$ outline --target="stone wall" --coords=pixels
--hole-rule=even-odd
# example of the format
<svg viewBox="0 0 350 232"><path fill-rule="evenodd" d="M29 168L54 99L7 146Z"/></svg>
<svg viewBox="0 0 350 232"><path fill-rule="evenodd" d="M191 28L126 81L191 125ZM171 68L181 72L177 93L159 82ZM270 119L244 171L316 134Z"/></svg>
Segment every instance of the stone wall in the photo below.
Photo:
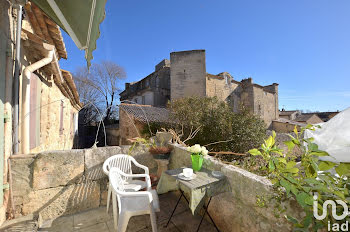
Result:
<svg viewBox="0 0 350 232"><path fill-rule="evenodd" d="M212 75L211 76L207 75L206 80L206 96L208 97L212 97L216 96L219 100L225 101L232 106L234 112L239 112L241 104L241 100L240 97L242 89L241 88L239 84L239 82L231 82L231 80L230 79L228 83L226 83L225 79L220 79L220 77Z"/></svg>
<svg viewBox="0 0 350 232"><path fill-rule="evenodd" d="M31 155L12 157L11 161L13 184L13 190L14 202L17 216L22 215L34 214L39 216L39 222L42 224L61 215L73 214L77 212L92 208L96 208L106 204L107 194L107 185L108 179L102 170L102 163L109 157L116 154L127 154L129 146L99 148L63 151L50 151ZM137 161L149 167L150 173L155 173L157 168L157 164L149 153L142 147L138 147L131 154ZM135 168L134 173L140 173L141 170Z"/></svg>
<svg viewBox="0 0 350 232"><path fill-rule="evenodd" d="M225 164L207 155L203 165L206 169L220 171L224 173L230 183L231 191L213 197L209 207L209 212L218 226L220 231L231 232L249 231L253 232L264 231L272 231L276 232L285 231L292 231L291 226L281 214L279 218L275 217L274 209L272 204L268 207L260 207L256 205L257 195L264 196L270 195L273 191L271 182L267 179L232 165ZM186 151L183 147L176 145L171 155L169 169L173 169L191 165L190 153ZM301 212L296 203L292 201L283 203L287 208L287 213L300 218Z"/></svg>
<svg viewBox="0 0 350 232"><path fill-rule="evenodd" d="M171 88L170 92L171 100L180 98L184 97L195 96L206 96L206 71L205 50L190 50L192 51L172 52L170 55L170 68L171 66L170 74Z"/></svg>
<svg viewBox="0 0 350 232"><path fill-rule="evenodd" d="M37 153L42 151L53 150L63 150L72 149L73 145L75 132L74 129L74 119L74 114L77 114L78 112L72 105L69 99L65 97L59 89L54 83L50 83L46 82L44 78L40 76L40 81L38 80L41 86L40 107L40 145L30 150L31 153ZM62 121L64 130L60 131L61 109L61 101L63 104L63 116Z"/></svg>

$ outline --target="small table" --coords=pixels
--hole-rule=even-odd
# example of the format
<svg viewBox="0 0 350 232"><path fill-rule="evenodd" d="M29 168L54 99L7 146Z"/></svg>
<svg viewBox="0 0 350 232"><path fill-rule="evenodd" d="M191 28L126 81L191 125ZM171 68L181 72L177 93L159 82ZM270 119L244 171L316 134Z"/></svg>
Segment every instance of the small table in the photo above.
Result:
<svg viewBox="0 0 350 232"><path fill-rule="evenodd" d="M211 173L213 172L209 170L204 168L199 171L195 173L197 177L193 180L187 181L178 178L178 174L183 173L183 167L178 169L170 170L165 171L161 177L158 184L157 189L158 194L160 194L179 189L181 194L171 215L166 225L168 225L182 197L187 201L192 212L192 215L196 213L203 207L205 211L198 226L196 231L198 232L204 218L205 214L207 214L218 232L219 230L214 221L208 211L208 208L211 201L212 197L219 193L226 191L226 180L225 176L221 178L214 177ZM188 192L190 195L190 199L188 200L183 192ZM205 198L208 198L209 197L208 203L206 206L204 203Z"/></svg>

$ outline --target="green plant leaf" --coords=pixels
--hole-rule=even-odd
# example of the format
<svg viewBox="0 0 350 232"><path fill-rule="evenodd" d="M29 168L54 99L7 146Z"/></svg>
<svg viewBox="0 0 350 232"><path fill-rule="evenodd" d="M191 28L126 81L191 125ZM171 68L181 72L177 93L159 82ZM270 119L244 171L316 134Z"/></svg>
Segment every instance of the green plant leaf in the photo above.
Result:
<svg viewBox="0 0 350 232"><path fill-rule="evenodd" d="M320 161L319 165L318 166L318 167L320 171L324 171L328 170L332 168L337 164L329 161Z"/></svg>
<svg viewBox="0 0 350 232"><path fill-rule="evenodd" d="M298 173L299 169L297 168L288 168L290 169L285 169L284 172L293 173L293 174Z"/></svg>
<svg viewBox="0 0 350 232"><path fill-rule="evenodd" d="M292 151L295 146L295 143L291 140L287 141L284 141L284 144L286 144L288 148L288 151Z"/></svg>
<svg viewBox="0 0 350 232"><path fill-rule="evenodd" d="M340 163L335 169L338 175L341 176L345 175L346 174L350 173L350 164L348 163Z"/></svg>
<svg viewBox="0 0 350 232"><path fill-rule="evenodd" d="M290 182L286 181L285 179L281 179L280 182L281 186L285 188L286 190L287 196L289 194L291 190L291 186Z"/></svg>
<svg viewBox="0 0 350 232"><path fill-rule="evenodd" d="M267 148L270 148L273 144L273 140L274 140L272 136L269 136L269 137L265 142Z"/></svg>
<svg viewBox="0 0 350 232"><path fill-rule="evenodd" d="M345 199L345 196L343 192L339 191L334 191L334 194L338 196L342 199Z"/></svg>
<svg viewBox="0 0 350 232"><path fill-rule="evenodd" d="M329 154L325 151L319 151L321 150L317 151L310 152L311 155L320 156L329 156Z"/></svg>
<svg viewBox="0 0 350 232"><path fill-rule="evenodd" d="M277 158L278 162L282 163L287 164L287 162L285 158Z"/></svg>
<svg viewBox="0 0 350 232"><path fill-rule="evenodd" d="M285 218L290 222L294 224L297 224L298 222L299 221L295 218L289 215L285 215Z"/></svg>
<svg viewBox="0 0 350 232"><path fill-rule="evenodd" d="M275 170L275 166L273 161L271 158L271 161L270 159L268 164L269 166L269 170L270 172L274 170Z"/></svg>
<svg viewBox="0 0 350 232"><path fill-rule="evenodd" d="M297 126L295 126L293 132L294 130L295 135L299 135L298 134Z"/></svg>
<svg viewBox="0 0 350 232"><path fill-rule="evenodd" d="M309 198L309 194L305 193L306 192L302 192L298 194L297 193L296 198L297 202L304 208L308 205L306 203L308 196Z"/></svg>
<svg viewBox="0 0 350 232"><path fill-rule="evenodd" d="M251 155L255 156L259 155L257 156L262 156L261 152L257 149L252 149L248 151Z"/></svg>
<svg viewBox="0 0 350 232"><path fill-rule="evenodd" d="M296 162L294 161L289 161L286 166L286 170L287 169L293 168L296 164Z"/></svg>
<svg viewBox="0 0 350 232"><path fill-rule="evenodd" d="M308 145L308 149L311 151L319 151L318 146L317 144L313 143L309 143Z"/></svg>

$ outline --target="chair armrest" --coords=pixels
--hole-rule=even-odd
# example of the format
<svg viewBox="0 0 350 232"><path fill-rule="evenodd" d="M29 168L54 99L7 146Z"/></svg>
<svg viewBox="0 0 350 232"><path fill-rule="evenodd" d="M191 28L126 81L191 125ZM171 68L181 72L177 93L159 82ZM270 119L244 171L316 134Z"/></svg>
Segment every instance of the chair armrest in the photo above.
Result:
<svg viewBox="0 0 350 232"><path fill-rule="evenodd" d="M147 174L127 174L123 172L119 169L118 168L118 173L123 176L131 178L143 178L141 177L145 178L147 187L147 190L151 189L151 183L150 176Z"/></svg>
<svg viewBox="0 0 350 232"><path fill-rule="evenodd" d="M102 168L104 173L107 175L109 175L109 170L107 168L109 163L108 160L109 162L108 158L103 164Z"/></svg>
<svg viewBox="0 0 350 232"><path fill-rule="evenodd" d="M134 164L136 166L142 169L144 169L145 173L145 174L149 174L149 170L148 167L145 166L139 163L134 159L132 159L132 161Z"/></svg>

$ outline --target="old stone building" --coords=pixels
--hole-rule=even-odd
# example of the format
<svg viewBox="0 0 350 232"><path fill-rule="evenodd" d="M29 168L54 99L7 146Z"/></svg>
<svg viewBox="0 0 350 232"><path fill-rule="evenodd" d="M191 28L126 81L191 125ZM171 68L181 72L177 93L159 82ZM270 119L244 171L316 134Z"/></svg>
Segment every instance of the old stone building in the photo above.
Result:
<svg viewBox="0 0 350 232"><path fill-rule="evenodd" d="M155 71L149 75L138 82L130 83L125 83L125 90L120 94L120 98L121 102L128 103L133 103L147 105L151 105L157 107L164 107L170 99L170 60L165 59L155 66Z"/></svg>
<svg viewBox="0 0 350 232"><path fill-rule="evenodd" d="M0 224L4 221L8 200L9 192L2 185L8 183L8 161L9 157L24 155L49 150L58 150L71 149L77 132L77 113L82 107L71 73L61 69L58 62L60 58L67 59L67 53L59 26L54 22L38 7L31 2L26 3L24 7L25 14L18 15L18 6L10 1L0 1L0 165L0 218ZM15 60L20 61L15 64Z"/></svg>
<svg viewBox="0 0 350 232"><path fill-rule="evenodd" d="M211 97L215 96L224 101L228 102L232 107L235 112L238 112L242 106L261 117L266 123L267 127L271 127L271 121L279 118L278 103L278 84L274 83L267 86L263 86L253 83L252 78L248 78L241 81L235 80L229 73L225 72L215 75L206 72L206 63L205 50L192 50L188 51L172 52L170 55L170 60L164 60L156 66L155 72L137 82L131 83L126 83L125 90L120 94L122 102L133 102L139 104L145 104L160 107L165 107L168 100L172 100L184 97L192 96Z"/></svg>

